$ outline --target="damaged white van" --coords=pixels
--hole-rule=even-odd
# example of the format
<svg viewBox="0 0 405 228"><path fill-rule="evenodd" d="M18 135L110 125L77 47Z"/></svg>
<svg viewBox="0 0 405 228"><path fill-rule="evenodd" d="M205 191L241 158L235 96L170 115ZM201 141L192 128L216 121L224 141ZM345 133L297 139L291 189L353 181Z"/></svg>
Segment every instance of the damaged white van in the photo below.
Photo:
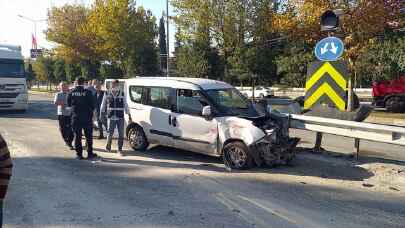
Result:
<svg viewBox="0 0 405 228"><path fill-rule="evenodd" d="M294 151L299 139L288 137L288 120L284 117L268 113L260 113L253 104L234 87L226 83L214 80L190 78L139 77L125 80L125 87L128 104L133 121L127 125L126 132L131 147L135 150L146 150L150 144L157 144L214 156L222 156L225 164L231 169L246 169L256 165L266 164L271 165L288 163L294 156Z"/></svg>

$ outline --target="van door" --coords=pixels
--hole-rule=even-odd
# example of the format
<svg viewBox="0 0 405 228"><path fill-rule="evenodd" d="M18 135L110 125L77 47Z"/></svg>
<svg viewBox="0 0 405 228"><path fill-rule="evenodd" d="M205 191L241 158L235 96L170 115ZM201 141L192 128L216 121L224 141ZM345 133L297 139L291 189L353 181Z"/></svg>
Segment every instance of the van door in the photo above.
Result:
<svg viewBox="0 0 405 228"><path fill-rule="evenodd" d="M217 155L218 127L218 122L214 119L205 119L201 114L202 108L208 104L200 92L201 91L194 90L178 89L176 95L177 96L176 103L176 111L172 113L172 118L173 136L175 147L178 148L210 155Z"/></svg>
<svg viewBox="0 0 405 228"><path fill-rule="evenodd" d="M162 145L169 146L173 146L172 134L171 117L171 113L170 109L171 103L171 93L174 89L162 87L145 87L147 91L147 99L146 104L143 108L143 112L146 113L141 122L141 126L143 127L149 141L149 143Z"/></svg>

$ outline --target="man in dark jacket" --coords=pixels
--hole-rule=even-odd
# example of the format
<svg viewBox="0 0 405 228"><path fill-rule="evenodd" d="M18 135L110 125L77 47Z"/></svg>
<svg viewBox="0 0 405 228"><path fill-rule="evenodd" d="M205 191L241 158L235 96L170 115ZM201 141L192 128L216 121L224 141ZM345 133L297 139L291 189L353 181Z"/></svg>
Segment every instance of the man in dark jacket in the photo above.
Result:
<svg viewBox="0 0 405 228"><path fill-rule="evenodd" d="M101 88L101 87L100 83L97 83L96 87L95 85L96 91L96 110L98 127L99 131L99 135L98 139L104 139L103 131L103 127L104 125L107 130L107 120L105 115L101 115L101 112L100 112L103 99L105 93Z"/></svg>
<svg viewBox="0 0 405 228"><path fill-rule="evenodd" d="M93 135L92 120L95 102L94 101L94 97L90 91L84 88L84 78L80 78L76 79L77 86L69 93L68 98L68 106L71 107L72 113L72 125L75 135L75 148L77 157L79 160L83 159L82 134L83 129L85 134L87 145L88 159L92 159L98 156L93 152Z"/></svg>
<svg viewBox="0 0 405 228"><path fill-rule="evenodd" d="M6 143L0 134L0 227L2 227L3 215L3 201L7 192L9 181L11 177L12 171L12 163L9 151Z"/></svg>

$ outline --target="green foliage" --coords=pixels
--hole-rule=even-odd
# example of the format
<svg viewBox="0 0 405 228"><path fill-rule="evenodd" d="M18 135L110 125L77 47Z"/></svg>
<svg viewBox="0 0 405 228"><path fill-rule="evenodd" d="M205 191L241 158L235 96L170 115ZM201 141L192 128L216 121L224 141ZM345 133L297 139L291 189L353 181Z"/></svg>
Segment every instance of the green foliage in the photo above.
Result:
<svg viewBox="0 0 405 228"><path fill-rule="evenodd" d="M66 81L67 77L66 79L65 63L63 59L58 59L54 61L53 67L55 79L57 81Z"/></svg>
<svg viewBox="0 0 405 228"><path fill-rule="evenodd" d="M81 76L81 69L80 64L67 63L66 65L65 63L65 69L66 77L67 81L71 82L75 81L76 78L80 76Z"/></svg>
<svg viewBox="0 0 405 228"><path fill-rule="evenodd" d="M123 78L123 73L121 69L115 65L114 64L110 64L104 63L106 64L102 64L100 68L100 79L104 80L107 79L116 79Z"/></svg>
<svg viewBox="0 0 405 228"><path fill-rule="evenodd" d="M295 44L291 44L285 47L284 51L281 55L276 58L277 69L277 73L281 79L279 83L293 87L305 87L305 83L307 75L307 67L309 63L315 60L312 52L308 49L302 48L302 44L297 43Z"/></svg>
<svg viewBox="0 0 405 228"><path fill-rule="evenodd" d="M35 80L36 79L36 75L33 69L32 62L31 64L31 59L29 59L25 61L25 71L26 73L27 81L31 82Z"/></svg>
<svg viewBox="0 0 405 228"><path fill-rule="evenodd" d="M153 73L159 72L158 59L156 48L157 27L155 18L150 11L145 10L141 7L137 8L134 1L130 0L96 0L89 8L83 5L76 4L72 5L67 4L61 7L54 7L49 11L48 22L48 28L46 32L48 40L52 41L58 44L55 52L57 57L64 59L67 64L80 64L81 75L89 79L99 77L99 72L98 67L102 61L109 62L120 67L123 72L128 71L126 75ZM142 58L146 56L146 61Z"/></svg>
<svg viewBox="0 0 405 228"><path fill-rule="evenodd" d="M33 65L33 71L34 69L36 76L37 74L37 80L44 82L55 82L54 74L53 69L53 62L52 58L44 56L39 56L41 57L38 57Z"/></svg>
<svg viewBox="0 0 405 228"><path fill-rule="evenodd" d="M183 77L192 77L196 78L207 77L208 69L208 64L206 59L204 58L203 53L197 50L190 46L185 46L181 47L177 54L177 72L178 76Z"/></svg>
<svg viewBox="0 0 405 228"><path fill-rule="evenodd" d="M167 53L167 46L166 41L167 43L166 37L166 33L165 26L164 17L162 16L159 22L159 41L160 59L161 69L166 69L167 67L167 59L164 55L168 54Z"/></svg>
<svg viewBox="0 0 405 228"><path fill-rule="evenodd" d="M367 84L369 87L372 81L387 80L399 77L405 73L405 37L394 37L394 38L385 40L382 42L378 42L374 41L369 43L365 49L364 53L361 53L355 67L355 69L361 82Z"/></svg>

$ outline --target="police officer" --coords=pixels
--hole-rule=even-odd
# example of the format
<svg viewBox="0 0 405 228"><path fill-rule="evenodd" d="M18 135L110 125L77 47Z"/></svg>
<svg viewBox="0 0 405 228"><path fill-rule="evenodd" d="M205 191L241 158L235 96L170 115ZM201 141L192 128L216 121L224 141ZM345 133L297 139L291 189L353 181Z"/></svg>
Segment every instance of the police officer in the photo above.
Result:
<svg viewBox="0 0 405 228"><path fill-rule="evenodd" d="M94 108L94 98L91 92L84 88L84 78L80 77L76 79L76 87L69 93L68 98L68 106L71 107L72 113L72 125L75 135L75 148L77 156L79 160L83 159L82 134L83 130L86 138L87 145L88 159L92 159L98 157L93 151L93 138L92 119Z"/></svg>
<svg viewBox="0 0 405 228"><path fill-rule="evenodd" d="M119 85L119 81L115 79L112 83L112 88L105 93L101 106L101 119L107 112L108 124L108 130L106 150L111 152L111 148L112 138L116 127L117 128L119 137L118 138L118 155L123 157L122 149L123 145L124 133L124 113L128 114L129 119L130 123L132 121L127 104L127 101L124 92L120 90Z"/></svg>

